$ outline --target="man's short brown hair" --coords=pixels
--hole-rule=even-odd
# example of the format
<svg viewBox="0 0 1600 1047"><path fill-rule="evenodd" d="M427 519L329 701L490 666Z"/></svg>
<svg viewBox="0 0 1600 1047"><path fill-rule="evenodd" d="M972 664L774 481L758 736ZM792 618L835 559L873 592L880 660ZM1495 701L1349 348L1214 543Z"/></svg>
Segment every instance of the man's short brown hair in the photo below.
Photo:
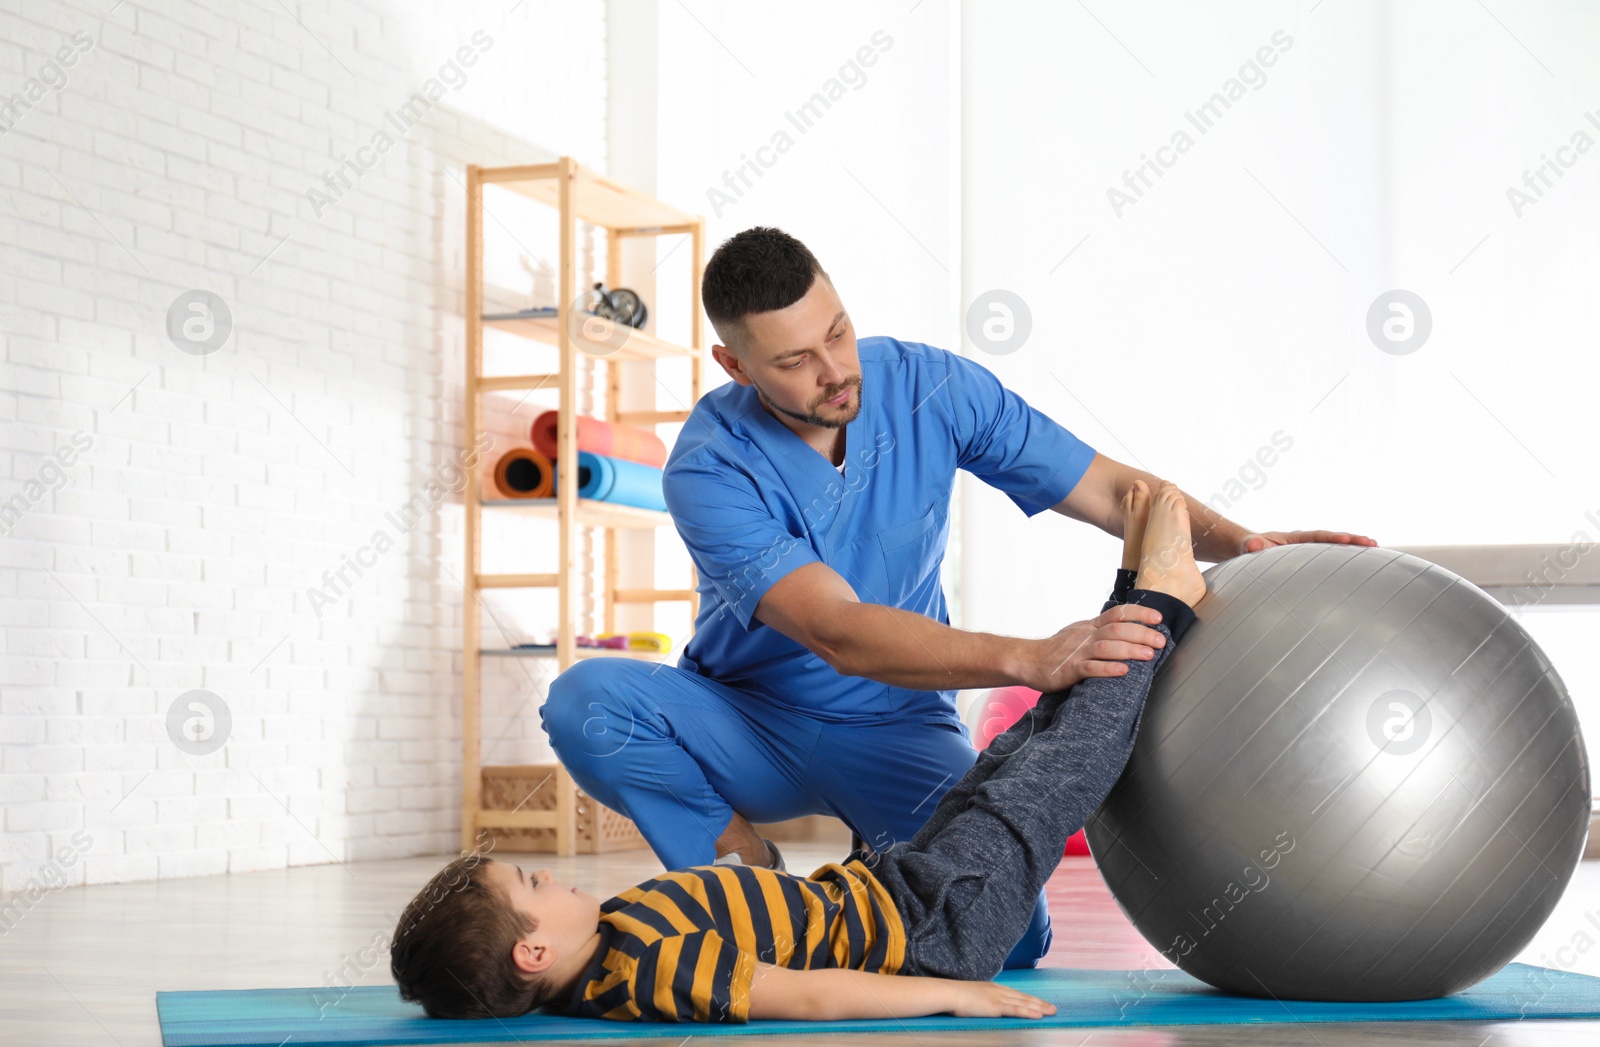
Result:
<svg viewBox="0 0 1600 1047"><path fill-rule="evenodd" d="M748 330L743 318L751 314L772 311L788 307L806 296L817 276L828 277L818 261L802 242L777 228L757 226L736 234L718 247L705 268L702 283L702 304L722 343L740 357L747 355Z"/></svg>

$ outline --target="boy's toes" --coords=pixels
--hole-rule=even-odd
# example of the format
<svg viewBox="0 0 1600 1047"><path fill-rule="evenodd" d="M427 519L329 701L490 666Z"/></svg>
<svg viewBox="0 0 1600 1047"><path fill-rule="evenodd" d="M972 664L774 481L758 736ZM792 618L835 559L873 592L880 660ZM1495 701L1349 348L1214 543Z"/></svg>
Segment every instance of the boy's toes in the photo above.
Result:
<svg viewBox="0 0 1600 1047"><path fill-rule="evenodd" d="M1121 505L1125 513L1131 517L1137 516L1146 505L1148 500L1148 489L1142 480L1135 480L1121 499Z"/></svg>
<svg viewBox="0 0 1600 1047"><path fill-rule="evenodd" d="M1150 508L1149 486L1142 480L1135 480L1120 500L1123 516L1124 552L1122 568L1133 570L1137 568Z"/></svg>

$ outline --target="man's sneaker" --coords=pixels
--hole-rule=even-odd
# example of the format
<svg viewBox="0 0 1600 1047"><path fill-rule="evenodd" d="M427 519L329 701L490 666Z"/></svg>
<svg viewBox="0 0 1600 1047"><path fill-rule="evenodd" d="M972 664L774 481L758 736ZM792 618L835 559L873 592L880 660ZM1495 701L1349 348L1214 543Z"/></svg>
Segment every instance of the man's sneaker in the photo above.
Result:
<svg viewBox="0 0 1600 1047"><path fill-rule="evenodd" d="M780 851L771 840L763 838L764 843L768 851L770 867L778 871L787 872L786 867ZM738 852L731 852L714 860L713 865L747 865L742 859Z"/></svg>

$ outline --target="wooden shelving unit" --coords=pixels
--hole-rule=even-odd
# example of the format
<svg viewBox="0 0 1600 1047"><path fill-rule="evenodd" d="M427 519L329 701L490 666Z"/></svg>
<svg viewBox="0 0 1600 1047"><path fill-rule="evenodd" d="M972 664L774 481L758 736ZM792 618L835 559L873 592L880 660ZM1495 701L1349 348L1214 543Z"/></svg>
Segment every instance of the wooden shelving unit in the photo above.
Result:
<svg viewBox="0 0 1600 1047"><path fill-rule="evenodd" d="M623 411L622 363L677 358L691 360L691 404L701 396L705 346L700 291L705 256L704 219L622 186L565 157L549 164L467 168L466 381L465 446L470 452L483 422L482 395L492 392L554 388L559 396L557 476L577 477L577 368L580 352L604 364L607 421L643 427L687 420L689 411ZM570 856L576 849L576 786L564 769L557 768L555 810L487 810L483 805L485 771L535 770L482 765L481 660L483 656L553 657L560 673L582 658L623 656L670 662L678 655L577 647L580 527L605 530L605 581L600 590L606 631L615 631L616 605L686 601L692 621L699 614L693 567L686 590L619 587L616 531L670 525L667 513L576 497L575 484L562 483L552 499L485 498L477 469L469 471L465 518L462 847L471 851L484 828L554 829L557 853ZM692 238L690 345L674 344L640 330L621 328L572 306L588 298L578 279L579 222L602 229L606 237L606 286L622 284L622 242L629 237L687 234ZM556 317L484 320L483 186L498 185L555 208L560 218ZM484 590L543 587L557 589L557 638L555 655L483 647L481 596ZM549 516L559 524L558 562L553 572L513 574L482 573L482 512L487 511ZM485 326L558 349L558 371L492 377L483 374L483 342Z"/></svg>

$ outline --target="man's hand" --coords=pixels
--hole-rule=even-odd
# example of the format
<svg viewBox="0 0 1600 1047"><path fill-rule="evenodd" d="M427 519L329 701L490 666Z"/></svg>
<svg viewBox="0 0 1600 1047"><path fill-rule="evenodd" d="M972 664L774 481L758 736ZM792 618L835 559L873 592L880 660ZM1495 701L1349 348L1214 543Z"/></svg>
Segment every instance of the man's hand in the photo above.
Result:
<svg viewBox="0 0 1600 1047"><path fill-rule="evenodd" d="M948 987L951 1004L948 1012L958 1017L1013 1017L1037 1019L1057 1013L1056 1005L1006 986L993 982L963 981L950 981Z"/></svg>
<svg viewBox="0 0 1600 1047"><path fill-rule="evenodd" d="M1138 605L1122 604L1110 608L1094 619L1072 623L1047 639L1029 641L1024 661L1015 674L1020 684L1045 693L1063 690L1086 678L1119 676L1127 672L1126 660L1154 658L1154 649L1165 646L1165 636L1149 626L1161 621L1161 614L1154 609Z"/></svg>
<svg viewBox="0 0 1600 1047"><path fill-rule="evenodd" d="M1312 543L1351 544L1365 546L1377 546L1377 542L1370 537L1326 530L1299 530L1287 532L1278 531L1252 533L1244 536L1239 545L1240 554L1258 552L1268 548L1289 544Z"/></svg>

